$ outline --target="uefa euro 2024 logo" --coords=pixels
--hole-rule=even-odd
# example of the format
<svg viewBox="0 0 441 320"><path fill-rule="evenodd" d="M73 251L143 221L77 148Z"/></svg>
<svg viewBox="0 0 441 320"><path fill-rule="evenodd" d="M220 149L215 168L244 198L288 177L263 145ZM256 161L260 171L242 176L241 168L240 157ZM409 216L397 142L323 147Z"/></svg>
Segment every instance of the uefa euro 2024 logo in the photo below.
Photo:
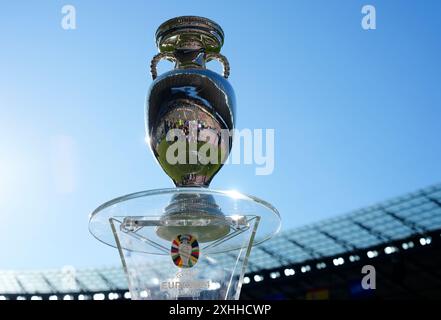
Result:
<svg viewBox="0 0 441 320"><path fill-rule="evenodd" d="M199 246L196 237L188 234L179 235L172 241L171 252L171 256L174 263L177 267L182 268L190 268L194 266L197 262L199 258Z"/></svg>

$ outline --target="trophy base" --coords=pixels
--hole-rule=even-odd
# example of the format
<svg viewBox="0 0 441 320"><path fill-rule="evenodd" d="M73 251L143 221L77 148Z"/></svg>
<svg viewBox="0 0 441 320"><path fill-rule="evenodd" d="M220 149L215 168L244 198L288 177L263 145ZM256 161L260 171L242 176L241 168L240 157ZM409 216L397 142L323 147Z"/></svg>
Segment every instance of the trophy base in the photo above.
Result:
<svg viewBox="0 0 441 320"><path fill-rule="evenodd" d="M238 300L252 246L271 238L280 229L280 218L276 209L264 201L234 192L218 191L203 188L180 188L147 191L128 195L111 201L101 206L92 213L88 227L95 237L109 245L117 247L127 277L132 299L191 299Z"/></svg>
<svg viewBox="0 0 441 320"><path fill-rule="evenodd" d="M110 221L123 265L129 281L129 287L132 299L176 300L181 299L208 299L225 300L238 299L244 271L246 267L254 237L260 220L258 216L224 217L229 223L230 230L227 234L209 242L202 243L197 239L206 232L210 233L219 226L216 220L207 221L206 217L201 227L201 219L194 217L184 217L180 222L184 222L186 226L182 227L177 226L171 227L164 224L162 219L154 216L123 218L123 221L113 217ZM220 252L220 248L228 248L230 241L241 244L239 248L228 252L228 258ZM175 233L171 241L165 239L158 234L158 230L166 230L170 234ZM139 226L132 229L133 223Z"/></svg>

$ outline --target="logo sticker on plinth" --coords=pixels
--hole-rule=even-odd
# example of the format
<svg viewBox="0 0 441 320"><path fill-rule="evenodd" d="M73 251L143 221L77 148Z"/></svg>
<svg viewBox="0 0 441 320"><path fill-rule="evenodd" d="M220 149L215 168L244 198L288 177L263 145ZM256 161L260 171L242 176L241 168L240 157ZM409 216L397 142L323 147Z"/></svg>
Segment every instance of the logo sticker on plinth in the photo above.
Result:
<svg viewBox="0 0 441 320"><path fill-rule="evenodd" d="M173 261L175 265L181 268L190 268L194 266L197 262L199 258L199 246L196 237L188 234L182 234L184 235L179 235L173 240L170 253Z"/></svg>

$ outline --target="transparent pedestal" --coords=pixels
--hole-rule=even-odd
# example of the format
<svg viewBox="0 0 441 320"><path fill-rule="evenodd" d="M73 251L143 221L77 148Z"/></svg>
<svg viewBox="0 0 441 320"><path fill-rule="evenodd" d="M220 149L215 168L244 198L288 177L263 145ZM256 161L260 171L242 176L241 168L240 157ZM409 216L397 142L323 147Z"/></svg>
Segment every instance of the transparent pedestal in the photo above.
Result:
<svg viewBox="0 0 441 320"><path fill-rule="evenodd" d="M99 240L117 248L127 277L132 299L171 299L175 300L184 299L194 300L199 299L230 300L239 299L243 279L252 247L270 238L280 230L280 217L276 209L262 200L230 191L222 191L198 188L179 188L146 191L132 194L109 201L98 208L91 215L89 225L90 232Z"/></svg>

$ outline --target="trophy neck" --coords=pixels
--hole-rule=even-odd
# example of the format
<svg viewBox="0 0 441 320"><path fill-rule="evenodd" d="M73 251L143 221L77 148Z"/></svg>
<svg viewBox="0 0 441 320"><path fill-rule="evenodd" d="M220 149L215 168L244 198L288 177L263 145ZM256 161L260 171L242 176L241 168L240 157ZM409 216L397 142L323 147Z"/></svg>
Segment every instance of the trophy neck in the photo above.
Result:
<svg viewBox="0 0 441 320"><path fill-rule="evenodd" d="M192 46L187 45L177 48L174 52L174 56L176 59L175 69L185 69L192 68L201 69L205 69L206 65L206 56L204 48L193 43Z"/></svg>

